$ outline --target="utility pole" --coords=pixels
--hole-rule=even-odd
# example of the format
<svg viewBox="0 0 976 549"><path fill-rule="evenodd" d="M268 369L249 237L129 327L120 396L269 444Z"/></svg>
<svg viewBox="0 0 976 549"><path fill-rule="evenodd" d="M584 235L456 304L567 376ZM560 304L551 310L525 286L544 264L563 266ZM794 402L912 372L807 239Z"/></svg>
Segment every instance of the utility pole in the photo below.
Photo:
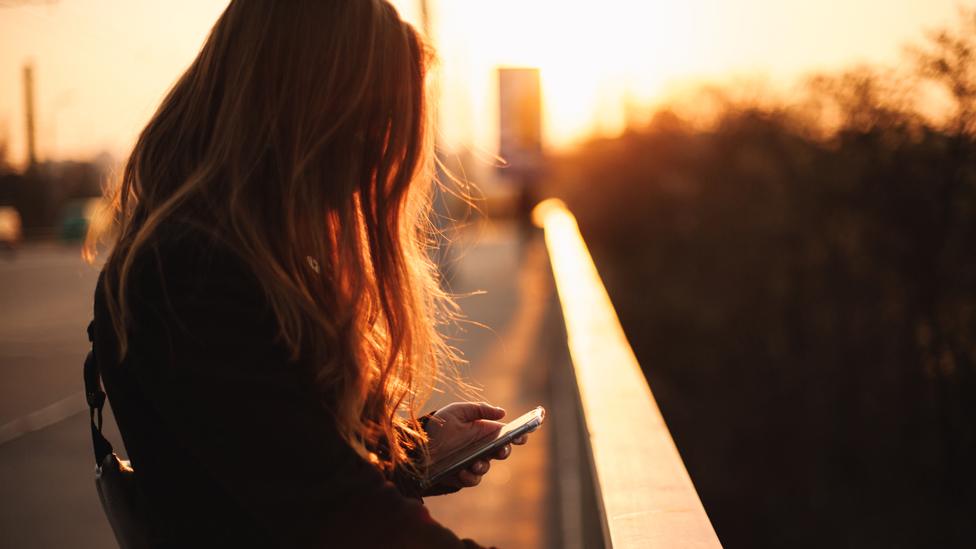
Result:
<svg viewBox="0 0 976 549"><path fill-rule="evenodd" d="M23 68L25 103L26 127L26 134L28 154L28 170L33 169L37 163L35 136L34 88L33 75L33 67L30 63L26 63Z"/></svg>

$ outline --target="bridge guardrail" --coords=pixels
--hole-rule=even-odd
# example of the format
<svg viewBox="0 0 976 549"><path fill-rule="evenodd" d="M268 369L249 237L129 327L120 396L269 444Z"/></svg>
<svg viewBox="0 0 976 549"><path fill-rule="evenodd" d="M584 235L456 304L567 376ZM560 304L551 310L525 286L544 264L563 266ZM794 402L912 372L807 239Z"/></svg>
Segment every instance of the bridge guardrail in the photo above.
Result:
<svg viewBox="0 0 976 549"><path fill-rule="evenodd" d="M626 336L573 216L561 201L550 199L537 206L533 213L534 221L543 229L564 321L573 371L579 398L584 459L588 460L605 546L615 548L665 547L720 548L721 544L696 491Z"/></svg>

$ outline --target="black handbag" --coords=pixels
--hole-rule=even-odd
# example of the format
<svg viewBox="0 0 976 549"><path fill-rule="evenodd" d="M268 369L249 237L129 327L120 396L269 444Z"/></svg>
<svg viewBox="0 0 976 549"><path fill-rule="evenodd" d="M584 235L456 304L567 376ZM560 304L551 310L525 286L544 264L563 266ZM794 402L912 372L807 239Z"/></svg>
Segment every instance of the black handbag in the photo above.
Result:
<svg viewBox="0 0 976 549"><path fill-rule="evenodd" d="M91 321L87 330L92 347L86 358L84 365L84 377L86 397L90 412L90 421L95 463L95 483L101 504L115 535L117 541L122 549L138 549L150 547L148 529L142 497L136 481L135 472L128 461L120 459L115 453L111 444L102 433L102 415L106 396L101 387L100 374L95 356L94 343L94 321Z"/></svg>

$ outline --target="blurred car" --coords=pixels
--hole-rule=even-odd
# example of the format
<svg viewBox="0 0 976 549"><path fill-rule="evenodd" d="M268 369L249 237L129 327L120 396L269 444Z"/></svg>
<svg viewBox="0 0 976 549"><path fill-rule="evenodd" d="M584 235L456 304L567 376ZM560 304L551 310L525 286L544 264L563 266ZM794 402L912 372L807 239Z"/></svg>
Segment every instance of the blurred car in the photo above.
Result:
<svg viewBox="0 0 976 549"><path fill-rule="evenodd" d="M14 250L18 247L22 239L22 230L21 217L17 209L11 206L0 206L0 249Z"/></svg>
<svg viewBox="0 0 976 549"><path fill-rule="evenodd" d="M92 219L96 214L101 204L101 198L90 198L71 201L63 208L61 221L60 234L61 239L66 242L76 242L84 240Z"/></svg>

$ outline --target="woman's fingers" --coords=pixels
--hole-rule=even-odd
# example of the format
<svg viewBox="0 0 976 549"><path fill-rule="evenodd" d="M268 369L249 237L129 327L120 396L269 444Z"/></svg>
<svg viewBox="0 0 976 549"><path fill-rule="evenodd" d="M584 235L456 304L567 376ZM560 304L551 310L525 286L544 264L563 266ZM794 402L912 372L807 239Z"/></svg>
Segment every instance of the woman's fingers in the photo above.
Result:
<svg viewBox="0 0 976 549"><path fill-rule="evenodd" d="M463 469L459 471L457 476L460 483L462 487L471 487L476 486L480 483L482 476L474 473L467 469Z"/></svg>
<svg viewBox="0 0 976 549"><path fill-rule="evenodd" d="M478 459L473 462L467 467L460 470L456 476L456 480L451 484L455 484L462 488L473 487L480 484L482 477L487 474L490 468L490 460L486 459ZM491 459L505 460L512 454L512 445L506 444L492 455ZM527 435L523 435L511 441L515 444L524 444L527 440Z"/></svg>
<svg viewBox="0 0 976 549"><path fill-rule="evenodd" d="M511 444L523 445L527 442L528 436L526 435L522 435L514 439L513 439L511 443L504 446L497 451L494 456L493 459L503 460L508 458L512 452L512 448Z"/></svg>
<svg viewBox="0 0 976 549"><path fill-rule="evenodd" d="M475 461L468 467L468 471L474 474L479 475L483 475L487 473L490 468L490 464L489 461L480 459Z"/></svg>
<svg viewBox="0 0 976 549"><path fill-rule="evenodd" d="M482 477L490 470L490 463L486 460L478 459L466 468L459 471L457 477L459 484L463 487L472 487L478 485Z"/></svg>

